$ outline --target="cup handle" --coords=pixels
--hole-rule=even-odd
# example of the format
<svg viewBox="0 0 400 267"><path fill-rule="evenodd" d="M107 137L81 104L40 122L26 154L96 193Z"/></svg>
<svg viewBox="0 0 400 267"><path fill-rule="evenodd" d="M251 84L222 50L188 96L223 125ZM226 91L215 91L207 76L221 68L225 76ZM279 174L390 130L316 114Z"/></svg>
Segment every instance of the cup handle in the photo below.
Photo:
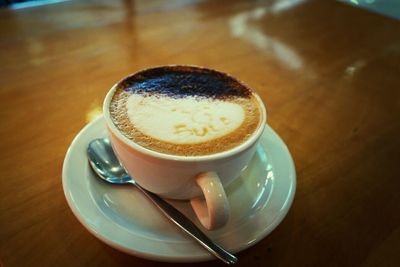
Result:
<svg viewBox="0 0 400 267"><path fill-rule="evenodd" d="M227 223L229 216L229 207L225 191L220 180L218 176L215 172L208 172L199 174L196 178L196 182L203 192L203 196L198 197L191 199L191 204L194 211L199 220L204 227L209 230L213 230L219 228L223 226Z"/></svg>

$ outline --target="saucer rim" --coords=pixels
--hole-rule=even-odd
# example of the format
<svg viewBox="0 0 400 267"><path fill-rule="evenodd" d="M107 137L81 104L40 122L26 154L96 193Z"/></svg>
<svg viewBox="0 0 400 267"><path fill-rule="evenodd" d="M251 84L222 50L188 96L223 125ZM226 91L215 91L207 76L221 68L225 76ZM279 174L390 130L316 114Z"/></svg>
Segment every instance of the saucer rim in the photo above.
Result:
<svg viewBox="0 0 400 267"><path fill-rule="evenodd" d="M212 255L205 251L199 254L186 255L182 254L178 256L169 254L159 254L145 250L140 250L122 245L115 241L104 236L85 220L83 215L79 211L69 193L69 189L67 184L68 176L68 164L71 160L73 149L77 146L80 139L87 135L91 127L95 127L104 120L103 116L99 116L99 117L86 124L74 138L67 150L63 164L62 177L62 182L64 194L68 204L73 213L78 220L89 232L102 241L112 247L125 253L147 259L164 262L198 262L207 261L215 259ZM261 136L262 140L268 131L279 141L279 145L288 160L288 166L291 177L287 195L281 209L275 219L266 227L262 231L258 233L256 238L249 242L230 250L233 254L244 250L254 245L259 242L268 235L283 221L291 207L295 195L296 187L296 173L293 159L286 145L277 133L267 124ZM103 126L97 126L101 129L106 127L105 122ZM238 229L245 226L239 224ZM172 241L167 243L172 244L177 243ZM143 237L140 237L144 239L149 240Z"/></svg>

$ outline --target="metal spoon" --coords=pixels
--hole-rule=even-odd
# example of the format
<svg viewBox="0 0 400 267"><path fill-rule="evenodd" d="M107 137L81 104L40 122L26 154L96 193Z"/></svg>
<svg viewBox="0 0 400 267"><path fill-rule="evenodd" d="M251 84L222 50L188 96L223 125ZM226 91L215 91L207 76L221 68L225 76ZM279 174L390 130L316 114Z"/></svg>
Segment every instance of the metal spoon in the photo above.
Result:
<svg viewBox="0 0 400 267"><path fill-rule="evenodd" d="M157 195L144 189L139 185L129 176L124 168L116 157L110 143L109 139L105 138L100 139L96 139L90 142L87 151L90 165L94 172L102 179L113 184L130 184L135 186L151 200L162 212L168 218L202 246L215 256L227 264L233 264L239 260L233 255L218 245L209 238L191 221L179 211Z"/></svg>

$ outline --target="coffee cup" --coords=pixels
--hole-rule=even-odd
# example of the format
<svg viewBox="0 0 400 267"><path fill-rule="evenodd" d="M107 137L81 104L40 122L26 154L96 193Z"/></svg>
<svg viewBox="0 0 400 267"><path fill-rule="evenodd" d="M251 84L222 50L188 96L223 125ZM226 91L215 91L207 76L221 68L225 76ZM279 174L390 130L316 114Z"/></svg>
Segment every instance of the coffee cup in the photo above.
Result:
<svg viewBox="0 0 400 267"><path fill-rule="evenodd" d="M189 200L198 219L206 229L213 230L225 226L229 217L229 205L224 188L237 178L252 158L266 123L266 110L260 97L246 85L229 75L215 70L194 66L169 65L142 70L126 77L114 85L105 97L103 111L109 136L116 155L131 176L144 188L164 198L184 200Z"/></svg>

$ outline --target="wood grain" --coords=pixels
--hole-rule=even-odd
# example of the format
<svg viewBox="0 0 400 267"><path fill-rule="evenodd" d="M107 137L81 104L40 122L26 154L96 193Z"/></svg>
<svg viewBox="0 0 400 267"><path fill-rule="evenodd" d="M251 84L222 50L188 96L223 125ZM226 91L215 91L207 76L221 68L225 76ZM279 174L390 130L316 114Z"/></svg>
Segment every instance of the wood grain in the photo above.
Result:
<svg viewBox="0 0 400 267"><path fill-rule="evenodd" d="M126 1L71 1L40 7L17 10L0 9L0 119L2 123L0 129L0 262L5 266L171 266L130 256L109 247L92 236L75 218L65 200L61 183L61 171L65 154L72 140L82 127L99 112L105 94L113 83L130 73L151 66L169 64L196 64L229 72L253 87L261 96L268 109L268 122L284 139L293 155L297 169L298 185L294 203L288 215L277 229L255 246L240 253L240 266L400 266L400 181L399 177L400 129L400 22L335 1L295 1L285 8L279 4L287 1ZM196 266L205 266L211 263L200 263Z"/></svg>

